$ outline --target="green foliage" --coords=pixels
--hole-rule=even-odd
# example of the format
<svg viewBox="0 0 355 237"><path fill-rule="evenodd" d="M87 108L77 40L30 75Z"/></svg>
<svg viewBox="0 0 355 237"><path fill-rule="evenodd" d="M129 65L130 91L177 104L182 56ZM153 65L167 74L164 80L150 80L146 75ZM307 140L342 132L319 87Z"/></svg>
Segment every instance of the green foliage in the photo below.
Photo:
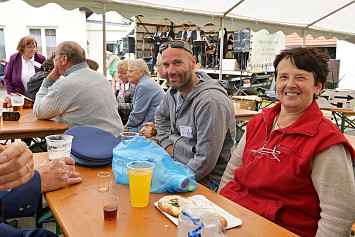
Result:
<svg viewBox="0 0 355 237"><path fill-rule="evenodd" d="M130 18L131 19L126 18L122 18L122 22L125 24L127 24L131 25L134 21L134 20Z"/></svg>

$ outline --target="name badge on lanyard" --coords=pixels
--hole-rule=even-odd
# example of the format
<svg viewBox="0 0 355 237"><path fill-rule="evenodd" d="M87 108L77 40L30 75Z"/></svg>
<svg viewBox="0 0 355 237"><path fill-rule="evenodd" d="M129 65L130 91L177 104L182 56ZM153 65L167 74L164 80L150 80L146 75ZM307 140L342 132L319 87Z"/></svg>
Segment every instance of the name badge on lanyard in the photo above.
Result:
<svg viewBox="0 0 355 237"><path fill-rule="evenodd" d="M192 138L193 138L192 132L192 128L187 126L180 126L180 130L181 136Z"/></svg>
<svg viewBox="0 0 355 237"><path fill-rule="evenodd" d="M36 68L41 68L42 64L38 63L40 62L34 61L34 63L33 63Z"/></svg>

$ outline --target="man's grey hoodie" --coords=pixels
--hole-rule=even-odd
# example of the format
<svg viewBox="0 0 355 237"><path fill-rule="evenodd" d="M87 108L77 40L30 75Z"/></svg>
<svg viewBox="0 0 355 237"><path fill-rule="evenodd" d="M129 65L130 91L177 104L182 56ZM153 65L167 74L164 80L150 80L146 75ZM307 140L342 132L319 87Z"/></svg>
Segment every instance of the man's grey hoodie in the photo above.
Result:
<svg viewBox="0 0 355 237"><path fill-rule="evenodd" d="M163 99L156 112L155 117L157 132L157 138L164 149L169 145L173 144L173 155L174 159L188 166L194 173L198 182L211 173L214 179L220 179L232 154L235 144L235 137L236 133L234 107L232 103L229 99L226 91L218 80L201 78L198 84L188 93L179 110L176 112L178 97L182 95L175 89L169 89Z"/></svg>

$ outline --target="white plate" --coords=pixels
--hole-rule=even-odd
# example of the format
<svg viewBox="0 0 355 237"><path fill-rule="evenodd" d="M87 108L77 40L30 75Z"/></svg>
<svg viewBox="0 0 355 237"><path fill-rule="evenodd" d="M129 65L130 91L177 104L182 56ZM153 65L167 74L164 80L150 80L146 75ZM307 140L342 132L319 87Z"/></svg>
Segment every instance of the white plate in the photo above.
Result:
<svg viewBox="0 0 355 237"><path fill-rule="evenodd" d="M242 223L242 221L238 218L235 217L223 209L219 207L219 206L208 200L205 196L201 195L195 195L188 198L194 201L198 204L204 203L206 204L207 203L211 205L213 209L212 211L224 217L227 221L227 225L226 229L228 229L236 227L241 225ZM165 215L174 223L177 225L178 223L178 218L171 215L161 210L158 206L158 202L155 202L154 205Z"/></svg>

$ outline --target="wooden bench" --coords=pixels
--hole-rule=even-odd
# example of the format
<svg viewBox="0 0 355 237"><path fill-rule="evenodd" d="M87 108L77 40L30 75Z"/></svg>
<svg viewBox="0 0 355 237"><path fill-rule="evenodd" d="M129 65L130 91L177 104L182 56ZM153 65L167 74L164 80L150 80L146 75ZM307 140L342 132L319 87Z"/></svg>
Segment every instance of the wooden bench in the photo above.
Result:
<svg viewBox="0 0 355 237"><path fill-rule="evenodd" d="M338 126L338 125L336 121L335 120L334 116L331 114L323 113L323 116L326 118L330 119L334 125ZM337 117L336 119L338 122L339 123L341 123L341 118ZM347 124L346 124L343 126L350 128L348 127L353 127L351 126Z"/></svg>

